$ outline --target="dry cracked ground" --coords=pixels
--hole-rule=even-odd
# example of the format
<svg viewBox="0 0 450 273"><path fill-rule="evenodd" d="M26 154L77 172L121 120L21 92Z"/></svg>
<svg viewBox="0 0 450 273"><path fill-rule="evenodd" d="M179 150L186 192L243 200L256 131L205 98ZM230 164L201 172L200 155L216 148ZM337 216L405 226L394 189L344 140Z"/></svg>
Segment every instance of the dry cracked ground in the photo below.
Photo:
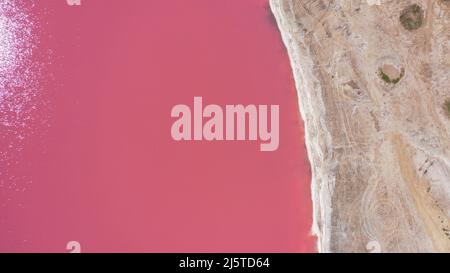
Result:
<svg viewBox="0 0 450 273"><path fill-rule="evenodd" d="M272 0L270 4L290 56L297 87L302 115L305 121L308 154L313 172L312 186L314 211L314 232L318 239L318 251L323 252L450 252L450 4L449 0Z"/></svg>

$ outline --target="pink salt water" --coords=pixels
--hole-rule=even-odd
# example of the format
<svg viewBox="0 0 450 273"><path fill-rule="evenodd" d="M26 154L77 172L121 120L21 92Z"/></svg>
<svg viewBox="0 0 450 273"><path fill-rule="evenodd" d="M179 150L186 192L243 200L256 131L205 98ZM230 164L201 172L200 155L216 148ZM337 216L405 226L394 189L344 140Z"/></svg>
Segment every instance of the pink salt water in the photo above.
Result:
<svg viewBox="0 0 450 273"><path fill-rule="evenodd" d="M62 1L38 1L28 10L39 29L39 43L35 42L34 61L44 65L46 78L39 81L38 96L26 134L17 142L17 131L2 139L1 152L7 151L5 138L11 139L8 144L16 147L1 165L0 181L6 186L0 187L0 251L65 252L68 241L78 241L83 252L129 252L314 252L314 240L310 233L312 213L310 190L310 172L305 151L303 125L299 115L297 97L288 58L266 0L231 1L227 0L186 0L83 1L81 6L69 6ZM231 142L205 141L177 142L172 139L170 111L174 105L192 102L193 96L202 96L205 104L280 105L280 133L278 150L271 152L260 152L258 143L247 141Z"/></svg>

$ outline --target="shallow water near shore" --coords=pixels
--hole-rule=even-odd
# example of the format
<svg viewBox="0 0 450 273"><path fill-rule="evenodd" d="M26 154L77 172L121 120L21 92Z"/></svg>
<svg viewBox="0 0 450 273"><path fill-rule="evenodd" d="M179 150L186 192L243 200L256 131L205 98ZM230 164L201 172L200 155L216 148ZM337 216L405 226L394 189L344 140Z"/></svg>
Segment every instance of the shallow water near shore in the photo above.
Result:
<svg viewBox="0 0 450 273"><path fill-rule="evenodd" d="M80 7L70 6L62 1L41 1L30 9L41 36L36 44L35 56L46 56L34 61L45 64L46 78L40 82L40 95L29 130L13 150L12 161L2 162L1 180L5 184L14 177L14 183L0 189L0 251L65 252L68 241L78 241L83 252L308 252L315 251L315 240L310 234L312 215L310 186L311 176L305 148L303 123L298 110L298 100L287 53L267 3L263 0L230 1L226 0L186 0L84 1ZM261 153L258 143L249 141L229 142L175 142L170 135L172 106L179 104L192 104L194 96L201 96L205 104L280 105L280 137L278 151Z"/></svg>

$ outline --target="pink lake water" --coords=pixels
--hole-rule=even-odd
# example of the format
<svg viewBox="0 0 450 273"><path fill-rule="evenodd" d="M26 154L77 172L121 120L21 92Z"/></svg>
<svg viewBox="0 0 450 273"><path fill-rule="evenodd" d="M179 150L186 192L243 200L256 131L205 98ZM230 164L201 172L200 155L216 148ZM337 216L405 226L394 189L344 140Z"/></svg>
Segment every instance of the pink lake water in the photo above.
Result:
<svg viewBox="0 0 450 273"><path fill-rule="evenodd" d="M35 72L32 93L22 91L23 98L29 98L22 109L30 108L26 115L13 115L8 119L24 126L1 125L0 198L0 252L66 252L67 241L78 241L85 252L315 252L315 240L310 234L312 215L310 187L311 176L305 149L303 123L299 114L297 97L288 57L267 2L263 0L183 0L83 1L80 7L68 6L65 0L38 1L32 6L26 3L24 9L31 14L38 40L31 61L40 65ZM171 108L178 103L192 105L194 96L202 96L205 104L276 104L280 105L280 146L276 152L260 152L258 142L175 142L170 136Z"/></svg>

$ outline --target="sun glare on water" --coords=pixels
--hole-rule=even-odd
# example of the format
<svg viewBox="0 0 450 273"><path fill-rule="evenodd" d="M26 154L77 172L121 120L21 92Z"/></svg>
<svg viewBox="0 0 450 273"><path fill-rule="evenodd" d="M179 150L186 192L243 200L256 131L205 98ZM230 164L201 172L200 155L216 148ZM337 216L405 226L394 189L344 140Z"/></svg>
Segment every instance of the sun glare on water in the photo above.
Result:
<svg viewBox="0 0 450 273"><path fill-rule="evenodd" d="M19 164L24 140L30 135L35 133L33 127L37 122L36 111L39 107L40 77L43 67L36 57L36 52L38 40L36 21L30 11L31 3L21 0L2 1L0 3L0 188L10 187L14 180L8 173L11 165Z"/></svg>

